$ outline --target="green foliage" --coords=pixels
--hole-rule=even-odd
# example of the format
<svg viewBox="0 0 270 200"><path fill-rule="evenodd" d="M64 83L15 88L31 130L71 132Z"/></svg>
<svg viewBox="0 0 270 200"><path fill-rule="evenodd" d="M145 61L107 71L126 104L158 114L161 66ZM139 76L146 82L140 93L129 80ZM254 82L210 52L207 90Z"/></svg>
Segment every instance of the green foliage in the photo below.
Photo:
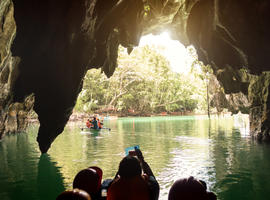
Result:
<svg viewBox="0 0 270 200"><path fill-rule="evenodd" d="M146 46L134 49L130 56L123 47L119 47L118 66L112 77L108 78L97 69L93 69L89 70L85 77L83 89L79 96L75 109L79 111L89 112L104 111L112 110L124 113L131 112L143 114L144 113L176 112L201 111L206 108L206 88L204 82L200 77L199 71L194 70L188 74L181 74L170 71L169 62L160 52L161 48L156 46Z"/></svg>
<svg viewBox="0 0 270 200"><path fill-rule="evenodd" d="M144 5L144 15L145 17L149 15L150 10L150 6L148 5Z"/></svg>

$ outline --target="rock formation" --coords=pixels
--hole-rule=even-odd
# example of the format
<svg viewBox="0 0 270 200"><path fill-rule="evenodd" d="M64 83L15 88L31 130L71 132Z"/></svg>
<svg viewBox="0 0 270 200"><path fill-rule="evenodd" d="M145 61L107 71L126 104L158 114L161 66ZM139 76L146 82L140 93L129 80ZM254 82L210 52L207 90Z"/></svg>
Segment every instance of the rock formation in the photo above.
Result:
<svg viewBox="0 0 270 200"><path fill-rule="evenodd" d="M268 139L270 130L269 85L270 76L268 72L270 61L268 57L270 50L269 42L270 24L270 2L266 0L126 0L113 0L109 1L99 0L45 0L41 1L31 0L0 0L0 106L1 110L0 121L0 136L9 131L8 120L17 121L17 127L23 127L25 117L32 106L38 115L40 126L37 140L38 140L41 152L47 152L55 138L62 132L71 114L78 95L81 90L83 78L87 70L93 68L101 68L107 76L111 76L116 68L117 51L120 44L130 51L137 45L141 36L148 33L159 33L165 29L170 31L173 38L187 45L193 45L196 49L200 60L206 64L210 64L219 82L227 95L231 94L231 100L238 99L237 106L232 106L234 112L241 109L250 114L251 124L251 133L259 139ZM243 104L238 100L245 99Z"/></svg>
<svg viewBox="0 0 270 200"><path fill-rule="evenodd" d="M8 0L9 1L1 1L0 4L0 139L7 133L12 133L25 130L27 123L26 119L29 111L32 109L33 105L34 99L33 95L28 96L20 103L12 101L12 88L14 87L15 81L18 75L18 67L19 58L12 57L10 49L13 40L15 36L16 27L15 22L13 16L13 7L12 2Z"/></svg>

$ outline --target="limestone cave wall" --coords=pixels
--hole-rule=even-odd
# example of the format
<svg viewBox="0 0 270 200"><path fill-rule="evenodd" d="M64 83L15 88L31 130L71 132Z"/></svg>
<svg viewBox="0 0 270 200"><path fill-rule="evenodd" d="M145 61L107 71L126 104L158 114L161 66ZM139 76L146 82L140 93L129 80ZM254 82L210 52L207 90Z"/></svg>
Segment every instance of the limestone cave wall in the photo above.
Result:
<svg viewBox="0 0 270 200"><path fill-rule="evenodd" d="M0 139L5 135L9 133L13 133L23 131L27 126L27 118L28 112L32 109L34 101L33 95L31 95L21 101L20 103L12 101L13 92L11 92L13 87L14 87L15 81L18 75L18 64L20 59L12 56L10 49L12 43L15 36L16 28L15 22L13 17L14 11L12 1L8 0L4 0L0 2Z"/></svg>
<svg viewBox="0 0 270 200"><path fill-rule="evenodd" d="M120 44L127 48L129 52L137 45L141 36L148 33L158 33L164 30L169 30L173 38L187 45L193 45L196 49L200 60L206 64L210 64L219 83L224 89L224 96L227 100L226 106L234 112L241 111L250 114L251 124L251 133L259 139L267 140L269 136L269 85L269 66L270 62L268 58L270 51L269 41L270 25L269 1L265 0L149 0L113 0L109 1L99 0L45 0L41 1L31 0L0 0L0 101L0 138L6 133L25 128L25 118L32 107L38 115L40 126L37 140L39 144L41 152L47 152L55 138L62 132L68 120L82 86L83 78L87 70L93 68L101 68L107 76L111 76L117 66L117 51ZM11 124L16 124L11 130Z"/></svg>

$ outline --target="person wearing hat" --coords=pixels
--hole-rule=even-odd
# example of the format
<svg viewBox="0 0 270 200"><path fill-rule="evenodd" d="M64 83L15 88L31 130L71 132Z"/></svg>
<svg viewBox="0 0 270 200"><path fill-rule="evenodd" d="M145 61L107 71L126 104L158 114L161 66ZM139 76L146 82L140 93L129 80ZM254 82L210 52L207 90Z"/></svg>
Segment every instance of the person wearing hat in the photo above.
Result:
<svg viewBox="0 0 270 200"><path fill-rule="evenodd" d="M102 175L102 171L99 167L93 166L88 168L87 168L80 171L75 177L73 181L73 188L76 188L81 189L85 191L90 195L92 200L97 200L101 199L101 192L100 194L101 187Z"/></svg>
<svg viewBox="0 0 270 200"><path fill-rule="evenodd" d="M195 179L194 177L190 176L189 178L179 179L173 184L169 192L168 200L216 200L217 198L217 196L212 192L208 192L206 183L204 181Z"/></svg>

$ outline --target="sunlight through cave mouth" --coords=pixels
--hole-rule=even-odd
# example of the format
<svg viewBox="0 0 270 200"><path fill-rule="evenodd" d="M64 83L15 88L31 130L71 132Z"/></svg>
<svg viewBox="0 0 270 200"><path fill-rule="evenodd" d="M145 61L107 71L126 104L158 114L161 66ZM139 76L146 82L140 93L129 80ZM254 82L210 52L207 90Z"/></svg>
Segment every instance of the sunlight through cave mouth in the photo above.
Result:
<svg viewBox="0 0 270 200"><path fill-rule="evenodd" d="M113 75L108 79L103 72L102 74L100 69L92 69L88 71L84 79L83 89L79 95L74 111L98 114L113 113L119 116L142 116L165 115L205 114L207 109L207 99L206 95L209 76L206 72L210 68L199 61L195 48L191 46L186 47L178 41L171 39L168 32L164 32L159 35L147 35L142 37L140 41L139 46L134 48L129 54L126 48L119 46L118 52L117 67Z"/></svg>
<svg viewBox="0 0 270 200"><path fill-rule="evenodd" d="M193 46L190 46L186 47L178 41L176 40L172 40L168 32L163 32L162 34L156 35L149 34L144 36L140 38L139 48L147 45L155 48L156 47L159 52L160 53L167 58L170 64L170 66L171 70L175 72L186 73L189 71L192 64L197 57L196 51Z"/></svg>

